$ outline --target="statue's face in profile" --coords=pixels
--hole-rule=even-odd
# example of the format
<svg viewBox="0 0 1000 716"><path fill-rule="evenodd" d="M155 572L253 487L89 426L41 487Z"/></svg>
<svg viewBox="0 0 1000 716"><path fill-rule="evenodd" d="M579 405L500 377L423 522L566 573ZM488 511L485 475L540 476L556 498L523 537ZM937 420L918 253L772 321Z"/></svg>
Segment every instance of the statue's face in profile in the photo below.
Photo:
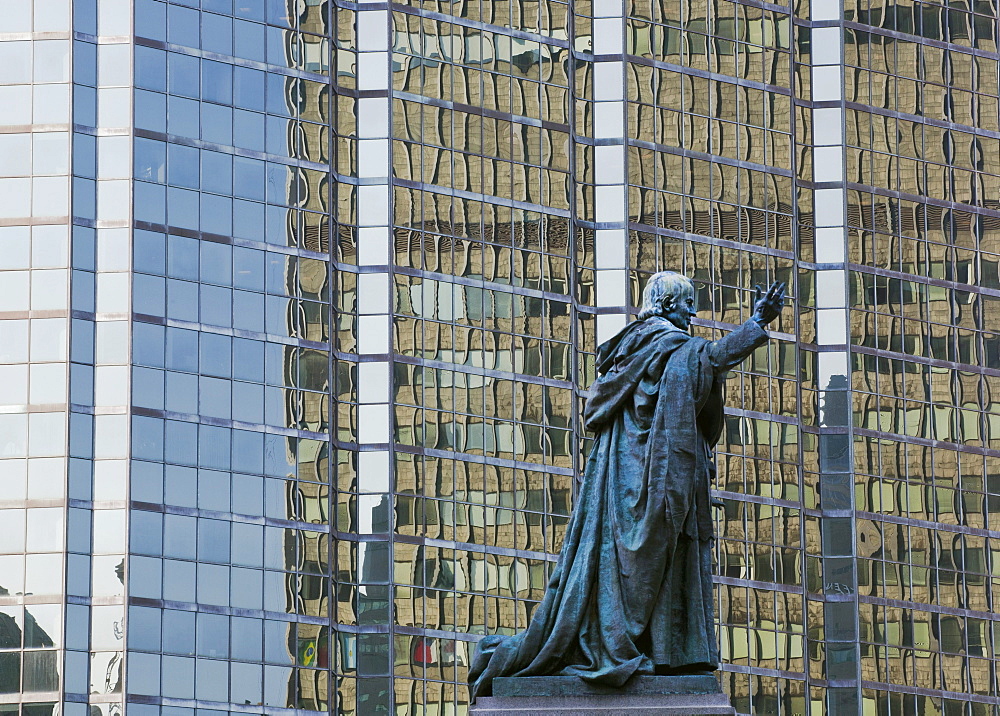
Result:
<svg viewBox="0 0 1000 716"><path fill-rule="evenodd" d="M678 293L678 295L669 299L669 302L665 302L663 306L663 317L682 330L688 330L691 322L691 318L697 313L697 310L694 293L690 290L686 290Z"/></svg>

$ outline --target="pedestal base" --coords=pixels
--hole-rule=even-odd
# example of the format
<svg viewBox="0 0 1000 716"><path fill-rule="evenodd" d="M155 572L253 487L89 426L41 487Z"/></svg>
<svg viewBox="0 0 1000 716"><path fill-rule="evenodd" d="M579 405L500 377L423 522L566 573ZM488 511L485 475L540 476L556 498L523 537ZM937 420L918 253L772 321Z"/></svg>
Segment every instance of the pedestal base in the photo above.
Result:
<svg viewBox="0 0 1000 716"><path fill-rule="evenodd" d="M735 716L736 712L713 675L693 676L635 676L621 688L593 685L573 676L496 678L493 682L493 696L479 698L470 710L470 716L501 716L509 713L518 716L627 716L634 714L645 716Z"/></svg>

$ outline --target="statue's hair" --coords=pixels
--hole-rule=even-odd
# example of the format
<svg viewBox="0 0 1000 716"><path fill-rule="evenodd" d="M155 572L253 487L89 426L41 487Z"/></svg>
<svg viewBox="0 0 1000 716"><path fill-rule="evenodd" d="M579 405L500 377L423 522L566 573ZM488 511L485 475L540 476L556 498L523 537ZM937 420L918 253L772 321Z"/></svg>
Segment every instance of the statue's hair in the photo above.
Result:
<svg viewBox="0 0 1000 716"><path fill-rule="evenodd" d="M649 279L644 289L642 305L638 317L640 321L660 313L662 306L683 293L695 296L695 288L693 282L687 277L682 274L671 271L664 271L655 274Z"/></svg>

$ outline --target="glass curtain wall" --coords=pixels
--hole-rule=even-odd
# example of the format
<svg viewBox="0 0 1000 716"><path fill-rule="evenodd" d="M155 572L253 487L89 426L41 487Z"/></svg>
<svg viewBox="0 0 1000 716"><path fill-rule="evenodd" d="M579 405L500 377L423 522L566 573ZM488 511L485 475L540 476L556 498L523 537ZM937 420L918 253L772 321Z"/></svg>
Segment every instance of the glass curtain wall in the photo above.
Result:
<svg viewBox="0 0 1000 716"><path fill-rule="evenodd" d="M997 473L1000 468L997 415L998 357L998 223L997 6L989 1L960 4L845 2L843 35L850 306L851 374L860 663L864 705L881 713L993 713L996 706L993 617L996 606Z"/></svg>
<svg viewBox="0 0 1000 716"><path fill-rule="evenodd" d="M135 17L132 438L127 689L130 713L226 713L232 703L252 707L256 713L329 712L331 702L331 425L332 375L331 300L332 114L331 69L332 15L329 3L210 0L201 3L136 0Z"/></svg>

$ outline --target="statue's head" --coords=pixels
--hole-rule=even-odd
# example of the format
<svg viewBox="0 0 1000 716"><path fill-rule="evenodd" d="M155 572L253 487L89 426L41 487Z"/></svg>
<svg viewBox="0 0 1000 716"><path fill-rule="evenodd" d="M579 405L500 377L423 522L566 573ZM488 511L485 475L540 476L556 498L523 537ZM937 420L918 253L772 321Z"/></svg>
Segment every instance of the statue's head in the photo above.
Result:
<svg viewBox="0 0 1000 716"><path fill-rule="evenodd" d="M694 283L687 277L674 271L664 271L654 274L648 281L643 292L643 302L638 318L642 320L653 316L661 316L682 330L689 329L691 319L697 312Z"/></svg>

